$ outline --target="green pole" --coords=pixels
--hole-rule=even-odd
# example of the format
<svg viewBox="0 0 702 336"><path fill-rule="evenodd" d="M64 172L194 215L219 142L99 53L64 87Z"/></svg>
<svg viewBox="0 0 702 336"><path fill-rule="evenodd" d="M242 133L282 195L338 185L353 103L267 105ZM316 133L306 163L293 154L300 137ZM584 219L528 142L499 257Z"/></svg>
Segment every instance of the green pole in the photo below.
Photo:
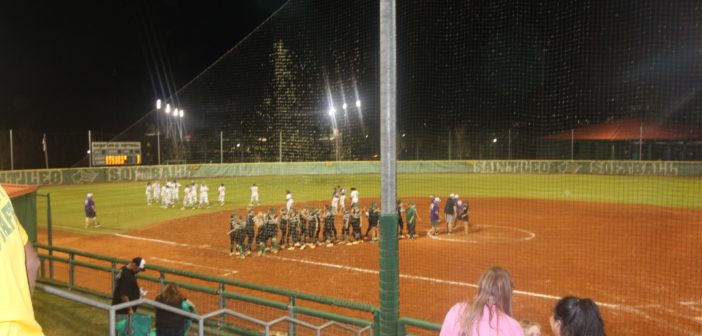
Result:
<svg viewBox="0 0 702 336"><path fill-rule="evenodd" d="M380 317L381 335L397 335L397 322L399 318L399 263L397 227L398 219L396 212L395 214L381 214L380 219L379 264L380 268L379 272L380 280Z"/></svg>

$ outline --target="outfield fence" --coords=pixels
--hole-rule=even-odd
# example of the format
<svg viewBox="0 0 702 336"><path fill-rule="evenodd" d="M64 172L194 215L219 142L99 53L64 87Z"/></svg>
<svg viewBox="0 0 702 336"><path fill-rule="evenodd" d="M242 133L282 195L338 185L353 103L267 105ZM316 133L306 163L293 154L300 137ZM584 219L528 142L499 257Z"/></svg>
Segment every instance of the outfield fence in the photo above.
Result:
<svg viewBox="0 0 702 336"><path fill-rule="evenodd" d="M186 295L195 302L199 310L210 312L196 317L202 321L209 319L208 327L223 329L246 335L258 335L273 331L285 331L290 335L319 334L323 328L325 335L361 335L368 334L379 335L379 309L371 305L249 283L226 278L206 275L158 266L150 266L148 272L138 275L141 287L151 293L160 293L166 283L177 283ZM40 250L40 282L49 285L55 285L103 298L110 298L115 285L114 276L127 260L38 243L34 246ZM408 330L418 334L428 334L441 328L439 324L408 318L402 318L397 325L402 335L408 334ZM133 303L155 306L154 302L145 300Z"/></svg>
<svg viewBox="0 0 702 336"><path fill-rule="evenodd" d="M327 162L246 163L224 164L140 166L122 167L54 169L0 171L0 183L50 185L88 184L93 183L143 181L169 179L257 176L295 175L376 174L380 174L380 162L375 161L343 162ZM478 160L474 161L397 161L397 173L458 173L491 174L545 174L649 176L693 177L702 176L702 162L678 161L561 161L539 160Z"/></svg>

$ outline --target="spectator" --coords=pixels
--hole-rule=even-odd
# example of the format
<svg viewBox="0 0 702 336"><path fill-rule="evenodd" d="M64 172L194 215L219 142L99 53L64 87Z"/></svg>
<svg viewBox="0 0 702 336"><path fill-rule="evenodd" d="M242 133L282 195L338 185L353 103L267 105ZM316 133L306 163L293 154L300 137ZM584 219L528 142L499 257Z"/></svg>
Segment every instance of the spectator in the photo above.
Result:
<svg viewBox="0 0 702 336"><path fill-rule="evenodd" d="M181 336L186 335L191 323L190 319L182 315L157 308L155 313L156 325L156 332L157 336ZM178 286L174 283L168 283L160 295L156 297L156 301L176 308L185 310L189 312L194 312L194 305L183 296Z"/></svg>
<svg viewBox="0 0 702 336"><path fill-rule="evenodd" d="M130 263L122 267L116 276L116 286L113 294L112 305L140 299L141 291L137 283L136 274L145 270L145 260L140 257L135 257ZM117 321L128 319L128 314L131 314L136 311L137 307L129 307L117 311Z"/></svg>
<svg viewBox="0 0 702 336"><path fill-rule="evenodd" d="M10 199L4 189L0 185L0 213L5 215L0 217L0 229L3 233L0 243L0 274L2 274L2 281L0 287L0 335L7 335L11 336L20 335L43 335L42 329L35 319L31 297L36 281L36 276L39 265L39 259L25 231L15 215Z"/></svg>
<svg viewBox="0 0 702 336"><path fill-rule="evenodd" d="M533 321L527 320L521 320L520 324L524 332L524 336L541 336L541 325L538 323Z"/></svg>
<svg viewBox="0 0 702 336"><path fill-rule="evenodd" d="M479 282L477 292L472 301L455 304L446 315L442 326L440 336L447 336L462 335L469 336L487 336L492 335L509 336L513 335L524 336L521 326L512 316L512 280L508 271L499 267L492 267L483 274Z"/></svg>
<svg viewBox="0 0 702 336"><path fill-rule="evenodd" d="M552 331L555 336L605 336L604 325L597 306L591 299L585 298L581 299L573 296L566 296L559 300L554 308L550 321Z"/></svg>

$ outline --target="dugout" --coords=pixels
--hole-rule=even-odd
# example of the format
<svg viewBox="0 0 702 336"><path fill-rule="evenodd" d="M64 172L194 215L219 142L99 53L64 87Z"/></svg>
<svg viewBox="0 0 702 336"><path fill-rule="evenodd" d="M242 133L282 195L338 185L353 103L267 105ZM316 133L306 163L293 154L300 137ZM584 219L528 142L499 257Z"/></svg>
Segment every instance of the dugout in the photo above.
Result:
<svg viewBox="0 0 702 336"><path fill-rule="evenodd" d="M698 125L685 125L642 118L623 118L548 135L541 137L540 157L548 159L601 160L652 160L675 161L697 161L702 160L702 133Z"/></svg>
<svg viewBox="0 0 702 336"><path fill-rule="evenodd" d="M39 187L40 186L33 185L1 184L6 191L11 199L15 213L28 235L30 241L35 242L37 241L37 207L36 194Z"/></svg>

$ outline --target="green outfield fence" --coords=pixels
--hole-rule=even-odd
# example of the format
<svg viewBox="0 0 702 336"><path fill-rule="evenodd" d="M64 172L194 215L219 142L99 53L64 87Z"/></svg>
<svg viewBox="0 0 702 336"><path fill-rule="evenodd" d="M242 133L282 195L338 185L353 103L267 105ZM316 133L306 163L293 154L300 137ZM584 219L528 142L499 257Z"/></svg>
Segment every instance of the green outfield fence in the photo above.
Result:
<svg viewBox="0 0 702 336"><path fill-rule="evenodd" d="M348 161L334 162L259 163L141 166L96 168L46 169L30 170L0 171L0 183L50 185L84 184L93 183L139 181L163 179L288 175L376 174L380 173L380 162L371 161L352 162ZM520 174L574 174L683 177L702 176L702 162L676 161L559 161L537 160L473 160L469 161L397 161L397 173L466 173L489 174L515 173Z"/></svg>
<svg viewBox="0 0 702 336"><path fill-rule="evenodd" d="M153 293L160 292L162 286L169 282L177 284L195 298L196 304L201 312L225 308L240 309L259 316L271 316L266 310L300 318L328 320L359 328L371 327L375 336L379 334L379 308L371 305L249 283L226 278L206 275L158 266L149 266L149 272L137 276L142 280L141 286ZM71 290L78 291L104 298L110 298L114 287L114 275L127 260L37 243L41 262L39 282L66 287ZM399 320L398 327L402 335L409 334L408 330L421 334L441 329L439 324L405 317ZM250 325L241 325L221 318L217 327L226 328L239 334L256 335L260 334ZM340 309L351 314L339 314Z"/></svg>

